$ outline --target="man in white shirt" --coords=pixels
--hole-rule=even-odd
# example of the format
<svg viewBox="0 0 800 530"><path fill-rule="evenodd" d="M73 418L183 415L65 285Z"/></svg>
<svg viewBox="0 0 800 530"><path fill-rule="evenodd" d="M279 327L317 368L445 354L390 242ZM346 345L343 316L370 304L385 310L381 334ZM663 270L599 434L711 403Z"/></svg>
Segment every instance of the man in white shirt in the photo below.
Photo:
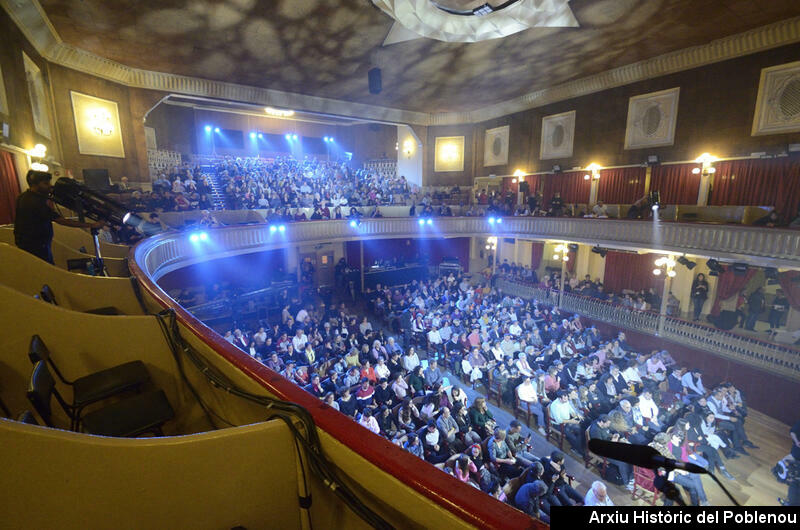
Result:
<svg viewBox="0 0 800 530"><path fill-rule="evenodd" d="M553 426L558 429L563 425L565 436L576 453L582 454L582 448L579 416L570 402L567 391L561 390L558 394L558 398L553 401L550 405L550 419Z"/></svg>
<svg viewBox="0 0 800 530"><path fill-rule="evenodd" d="M613 502L607 494L607 489L604 483L600 481L595 481L592 486L588 491L584 499L584 506L614 506Z"/></svg>
<svg viewBox="0 0 800 530"><path fill-rule="evenodd" d="M658 418L659 409L652 398L652 392L648 389L644 389L644 390L639 398L638 406L643 419L650 428L658 431L662 429Z"/></svg>
<svg viewBox="0 0 800 530"><path fill-rule="evenodd" d="M301 308L297 313L295 321L298 322L304 322L305 318L309 316L307 311L305 308Z"/></svg>
<svg viewBox="0 0 800 530"><path fill-rule="evenodd" d="M433 326L427 334L429 344L431 349L434 357L438 357L438 356L443 344L441 336L437 327Z"/></svg>
<svg viewBox="0 0 800 530"><path fill-rule="evenodd" d="M518 337L522 334L522 329L518 323L518 322L514 321L509 327L509 333L511 333L514 337Z"/></svg>
<svg viewBox="0 0 800 530"><path fill-rule="evenodd" d="M538 430L542 435L546 435L544 428L545 423L543 411L535 386L532 384L530 376L525 376L522 383L516 389L517 395L521 403L526 403L528 407L528 410L536 416L537 420Z"/></svg>
<svg viewBox="0 0 800 530"><path fill-rule="evenodd" d="M292 344L295 351L300 352L304 351L306 344L309 340L302 329L297 329L295 337L292 338Z"/></svg>
<svg viewBox="0 0 800 530"><path fill-rule="evenodd" d="M608 211L606 206L602 201L598 201L592 209L592 213L595 217L602 218L608 218Z"/></svg>

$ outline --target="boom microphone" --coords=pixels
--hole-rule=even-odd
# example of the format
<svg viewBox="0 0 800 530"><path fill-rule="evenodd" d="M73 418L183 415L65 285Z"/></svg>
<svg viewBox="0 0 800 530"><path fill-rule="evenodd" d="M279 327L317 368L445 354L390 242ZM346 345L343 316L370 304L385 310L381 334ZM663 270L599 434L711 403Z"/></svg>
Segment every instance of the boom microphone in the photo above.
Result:
<svg viewBox="0 0 800 530"><path fill-rule="evenodd" d="M591 452L600 456L628 463L639 467L651 469L663 468L669 470L678 469L693 473L709 473L706 469L699 465L677 461L663 456L655 449L649 446L606 441L599 439L590 439L587 446Z"/></svg>

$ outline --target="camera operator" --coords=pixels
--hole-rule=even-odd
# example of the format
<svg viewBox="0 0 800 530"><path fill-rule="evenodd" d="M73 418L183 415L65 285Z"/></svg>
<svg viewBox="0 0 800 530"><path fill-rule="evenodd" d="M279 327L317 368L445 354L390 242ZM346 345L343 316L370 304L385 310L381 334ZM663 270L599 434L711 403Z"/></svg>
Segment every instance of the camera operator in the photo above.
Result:
<svg viewBox="0 0 800 530"><path fill-rule="evenodd" d="M53 258L51 248L53 234L52 221L67 227L99 229L104 225L103 221L88 223L66 219L53 209L49 197L52 188L51 183L52 175L46 172L29 170L26 177L29 188L17 198L14 228L15 243L17 247L53 264Z"/></svg>

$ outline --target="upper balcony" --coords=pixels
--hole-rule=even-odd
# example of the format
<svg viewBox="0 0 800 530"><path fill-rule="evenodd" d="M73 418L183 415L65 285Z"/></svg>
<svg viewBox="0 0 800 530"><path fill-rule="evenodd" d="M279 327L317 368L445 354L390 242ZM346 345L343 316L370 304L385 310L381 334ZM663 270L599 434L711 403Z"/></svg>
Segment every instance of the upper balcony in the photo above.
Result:
<svg viewBox="0 0 800 530"><path fill-rule="evenodd" d="M208 259L292 246L365 239L441 237L499 236L503 237L577 242L616 248L685 253L774 267L800 268L800 230L755 227L736 225L600 219L523 217L506 217L501 224L490 225L485 217L437 217L429 224L420 225L417 218L399 217L376 219L363 219L355 228L347 221L310 221L285 224L285 231L271 231L264 223L232 226L214 230L207 244L192 243L183 233L167 233L147 240L135 249L135 259L152 278L156 279L173 270Z"/></svg>

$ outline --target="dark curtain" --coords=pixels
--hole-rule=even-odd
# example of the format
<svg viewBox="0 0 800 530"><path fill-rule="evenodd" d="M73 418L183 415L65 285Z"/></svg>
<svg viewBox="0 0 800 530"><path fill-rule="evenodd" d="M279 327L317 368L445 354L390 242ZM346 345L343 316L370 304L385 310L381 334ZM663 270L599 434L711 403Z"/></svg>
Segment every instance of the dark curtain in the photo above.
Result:
<svg viewBox="0 0 800 530"><path fill-rule="evenodd" d="M544 242L532 242L531 263L531 269L536 270L540 266L543 255L544 247Z"/></svg>
<svg viewBox="0 0 800 530"><path fill-rule="evenodd" d="M647 289L655 285L655 277L651 272L655 268L653 263L655 258L653 254L637 254L609 251L605 258L604 291L610 293L620 293L623 289L636 290Z"/></svg>
<svg viewBox="0 0 800 530"><path fill-rule="evenodd" d="M14 222L15 215L16 199L20 193L19 182L11 153L6 151L0 150L0 224L9 224Z"/></svg>
<svg viewBox="0 0 800 530"><path fill-rule="evenodd" d="M787 297L792 308L796 310L800 310L800 271L786 271L788 272L779 273L778 278L781 287Z"/></svg>
<svg viewBox="0 0 800 530"><path fill-rule="evenodd" d="M549 202L556 192L560 192L564 205L569 204L588 203L591 184L591 180L584 179L585 171L571 172L544 175L544 192L543 192L545 204L549 204Z"/></svg>
<svg viewBox="0 0 800 530"><path fill-rule="evenodd" d="M659 191L661 203L666 205L687 204L697 204L700 180L700 175L692 174L692 169L697 168L698 164L675 164L671 165L662 165L654 166L651 175L650 191Z"/></svg>
<svg viewBox="0 0 800 530"><path fill-rule="evenodd" d="M646 167L629 167L625 168L605 169L600 171L597 199L602 201L607 204L632 204L644 195L644 190L646 171Z"/></svg>
<svg viewBox="0 0 800 530"><path fill-rule="evenodd" d="M785 220L789 221L794 217L800 202L800 161L788 158L754 159L723 161L715 164L715 172L709 201L709 205L743 205L774 206Z"/></svg>
<svg viewBox="0 0 800 530"><path fill-rule="evenodd" d="M740 292L747 284L756 272L756 268L750 268L742 275L736 275L730 267L724 267L725 270L719 276L716 291L716 295L712 309L710 314L715 316L719 314L722 301L726 300Z"/></svg>

